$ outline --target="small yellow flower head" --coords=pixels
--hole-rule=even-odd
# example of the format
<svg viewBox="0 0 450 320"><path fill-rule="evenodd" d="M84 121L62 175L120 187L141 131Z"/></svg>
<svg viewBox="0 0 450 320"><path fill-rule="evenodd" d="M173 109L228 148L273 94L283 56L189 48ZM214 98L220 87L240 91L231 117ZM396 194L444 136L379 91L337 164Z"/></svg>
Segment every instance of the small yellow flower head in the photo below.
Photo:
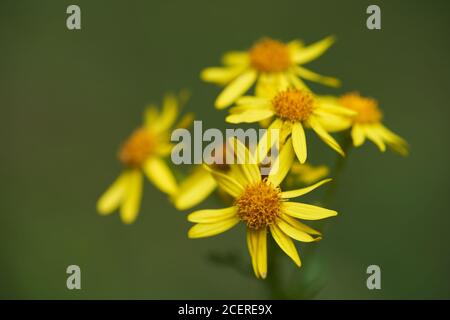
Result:
<svg viewBox="0 0 450 320"><path fill-rule="evenodd" d="M376 123L381 121L383 116L381 111L378 106L378 103L375 99L361 96L358 92L352 92L344 95L340 97L339 102L342 106L346 107L358 113L353 119L357 123Z"/></svg>
<svg viewBox="0 0 450 320"><path fill-rule="evenodd" d="M303 121L307 120L312 113L314 108L314 98L311 93L305 90L293 89L289 89L284 91L279 92L272 100L272 104L274 108L275 114L280 118L284 120L289 120L294 122L299 121Z"/></svg>
<svg viewBox="0 0 450 320"><path fill-rule="evenodd" d="M249 228L256 230L267 227L275 223L277 219L281 216L281 193L280 188L273 186L265 181L260 181L253 184L247 185L244 191L240 197L236 199L235 204L239 218L246 223Z"/></svg>
<svg viewBox="0 0 450 320"><path fill-rule="evenodd" d="M249 51L249 56L251 65L256 69L262 72L279 72L287 70L292 64L288 47L283 43L279 41L268 38L264 38L255 44Z"/></svg>
<svg viewBox="0 0 450 320"><path fill-rule="evenodd" d="M155 138L150 131L144 128L139 128L134 131L130 136L124 143L121 148L118 155L119 159L125 166L132 167L141 167L152 153L154 151L156 144Z"/></svg>

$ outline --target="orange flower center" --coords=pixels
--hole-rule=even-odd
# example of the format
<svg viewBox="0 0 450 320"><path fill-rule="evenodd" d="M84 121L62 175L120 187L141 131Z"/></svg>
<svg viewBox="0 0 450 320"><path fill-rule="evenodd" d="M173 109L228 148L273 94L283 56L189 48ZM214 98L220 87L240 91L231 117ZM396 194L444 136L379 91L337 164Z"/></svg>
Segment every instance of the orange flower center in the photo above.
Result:
<svg viewBox="0 0 450 320"><path fill-rule="evenodd" d="M124 143L121 148L119 152L119 159L124 165L134 167L139 167L143 165L143 164L152 153L155 147L155 139L152 135L147 129L143 128L139 128L133 132L130 136Z"/></svg>
<svg viewBox="0 0 450 320"><path fill-rule="evenodd" d="M304 90L292 89L287 90L279 93L273 98L272 103L275 110L276 115L282 119L289 120L295 122L300 121L307 120L313 111L314 107L314 99L311 93Z"/></svg>
<svg viewBox="0 0 450 320"><path fill-rule="evenodd" d="M253 45L253 47L249 51L251 65L258 70L262 72L279 72L285 70L291 66L291 61L288 49L286 45L279 41L274 40L269 38L265 38Z"/></svg>
<svg viewBox="0 0 450 320"><path fill-rule="evenodd" d="M246 187L243 194L234 202L238 209L238 214L241 220L245 222L249 228L258 229L271 225L281 216L281 192L279 188L274 187L265 181L262 181Z"/></svg>
<svg viewBox="0 0 450 320"><path fill-rule="evenodd" d="M361 96L356 92L351 92L353 93L348 93L340 97L339 102L342 106L346 107L358 113L354 118L355 123L375 123L381 121L383 115L380 109L379 109L377 101L375 99Z"/></svg>

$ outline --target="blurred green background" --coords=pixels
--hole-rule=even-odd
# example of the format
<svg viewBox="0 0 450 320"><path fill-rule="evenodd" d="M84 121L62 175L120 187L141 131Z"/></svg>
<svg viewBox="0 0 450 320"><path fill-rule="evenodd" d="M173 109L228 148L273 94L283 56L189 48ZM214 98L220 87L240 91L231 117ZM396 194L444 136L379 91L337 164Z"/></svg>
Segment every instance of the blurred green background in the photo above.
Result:
<svg viewBox="0 0 450 320"><path fill-rule="evenodd" d="M148 102L158 102L166 91L187 88L193 93L188 106L207 127L223 127L224 112L215 111L211 105L220 88L199 81L201 68L219 64L221 53L233 49L245 49L263 35L286 41L299 37L309 43L334 33L339 41L322 58L308 65L312 70L341 78L345 86L339 89L311 86L320 93L337 94L354 89L379 99L387 126L407 139L411 146L411 157L403 158L390 152L382 154L370 143L351 152L333 205L341 214L328 222L324 239L319 244L299 245L305 266L298 270L283 257L288 272L298 275L310 270L325 275L321 280L323 287L315 299L450 298L450 227L449 172L450 154L448 146L450 110L449 101L450 1L302 1L298 0L256 1L23 1L1 0L0 7L0 83L1 133L0 298L162 298L266 298L265 286L254 278L248 265L248 276L212 262L207 256L212 252L236 254L248 262L243 226L215 238L188 241L186 213L174 210L165 196L146 182L141 214L133 226L122 225L117 214L103 218L95 212L95 201L122 169L115 156L120 143L140 122L143 108ZM333 163L336 155L313 136L310 159L313 163ZM370 31L365 27L367 5L379 4L382 12L382 31ZM82 12L82 31L66 30L66 9L69 4L79 4ZM366 267L372 264L380 265L382 272L382 290L369 291L366 287ZM66 267L71 264L80 265L82 272L82 291L66 289ZM201 207L220 207L213 197ZM307 257L312 245L321 259Z"/></svg>

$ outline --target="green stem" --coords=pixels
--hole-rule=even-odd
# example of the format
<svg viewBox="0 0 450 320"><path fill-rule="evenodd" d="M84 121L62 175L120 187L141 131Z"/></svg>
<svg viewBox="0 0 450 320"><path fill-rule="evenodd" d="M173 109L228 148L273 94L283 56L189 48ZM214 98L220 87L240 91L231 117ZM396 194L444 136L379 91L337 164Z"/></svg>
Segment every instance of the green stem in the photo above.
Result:
<svg viewBox="0 0 450 320"><path fill-rule="evenodd" d="M339 181L346 164L352 145L352 140L350 134L346 133L343 138L341 146L345 154L345 157L338 155L336 160L334 169L333 180L325 195L323 203L326 207L330 206L333 202L336 196L337 188L339 184Z"/></svg>

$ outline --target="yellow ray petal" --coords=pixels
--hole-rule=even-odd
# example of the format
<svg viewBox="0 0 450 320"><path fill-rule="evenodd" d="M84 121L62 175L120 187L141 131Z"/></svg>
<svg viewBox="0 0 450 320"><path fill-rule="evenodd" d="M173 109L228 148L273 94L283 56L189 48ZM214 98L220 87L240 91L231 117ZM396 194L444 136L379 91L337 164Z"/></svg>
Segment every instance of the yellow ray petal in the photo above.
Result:
<svg viewBox="0 0 450 320"><path fill-rule="evenodd" d="M282 192L282 198L293 198L301 196L310 192L328 182L332 180L333 179L328 178L314 184L308 187L298 189L289 191Z"/></svg>
<svg viewBox="0 0 450 320"><path fill-rule="evenodd" d="M298 51L293 57L293 61L298 64L303 64L312 61L320 56L333 44L335 40L333 36L329 36L319 41L305 47Z"/></svg>
<svg viewBox="0 0 450 320"><path fill-rule="evenodd" d="M236 102L237 105L243 105L259 107L265 107L269 105L271 105L269 100L265 98L254 96L241 96Z"/></svg>
<svg viewBox="0 0 450 320"><path fill-rule="evenodd" d="M269 109L252 109L239 113L234 113L226 117L226 122L235 124L242 123L252 123L260 121L269 118L274 114L273 110Z"/></svg>
<svg viewBox="0 0 450 320"><path fill-rule="evenodd" d="M112 214L111 213L118 208L124 196L126 190L127 184L127 180L129 176L129 171L124 171L102 195L97 202L97 211L102 215Z"/></svg>
<svg viewBox="0 0 450 320"><path fill-rule="evenodd" d="M150 129L156 132L162 132L168 130L174 123L178 115L178 102L176 98L173 94L169 94L164 97L164 99L162 111L158 118L157 118L155 122L151 123L149 126Z"/></svg>
<svg viewBox="0 0 450 320"><path fill-rule="evenodd" d="M221 109L227 107L231 104L238 98L244 94L253 84L256 81L257 73L254 69L250 69L239 76L235 79L227 86L225 88L220 94L217 98L215 104L216 108Z"/></svg>
<svg viewBox="0 0 450 320"><path fill-rule="evenodd" d="M352 120L350 117L346 117L329 113L325 111L316 110L314 113L315 117L320 124L324 129L325 131L330 132L337 132L345 130L352 126Z"/></svg>
<svg viewBox="0 0 450 320"><path fill-rule="evenodd" d="M191 222L200 223L215 223L223 220L227 220L237 215L237 208L233 206L228 208L220 209L212 209L202 210L196 211L188 215L187 220Z"/></svg>
<svg viewBox="0 0 450 320"><path fill-rule="evenodd" d="M363 128L358 124L354 124L351 131L351 134L354 146L357 147L361 146L364 143L365 139L365 132Z"/></svg>
<svg viewBox="0 0 450 320"><path fill-rule="evenodd" d="M321 238L322 234L318 231L299 221L283 213L282 212L281 219L295 228L304 232L308 233L308 234L316 236L316 238Z"/></svg>
<svg viewBox="0 0 450 320"><path fill-rule="evenodd" d="M302 124L299 122L297 122L293 124L292 129L292 135L291 133L292 139L293 147L298 159L302 164L306 162L307 156L307 151L306 138L304 130Z"/></svg>
<svg viewBox="0 0 450 320"><path fill-rule="evenodd" d="M281 135L281 129L283 125L283 121L281 119L277 119L272 122L272 123L267 129L261 138L258 144L256 157L257 163L261 163L267 155L276 141L275 142L274 135L272 134L272 130L278 130L278 139ZM280 141L278 141L278 146L280 143Z"/></svg>
<svg viewBox="0 0 450 320"><path fill-rule="evenodd" d="M395 151L404 156L408 156L409 150L408 143L402 138L390 130L380 123L376 125L377 128L383 138L389 146L390 147Z"/></svg>
<svg viewBox="0 0 450 320"><path fill-rule="evenodd" d="M272 99L280 90L286 90L289 86L289 79L282 73L262 73L259 77L256 85L255 92L256 96L261 97L268 99Z"/></svg>
<svg viewBox="0 0 450 320"><path fill-rule="evenodd" d="M313 117L308 118L308 122L312 128L318 135L321 139L323 141L328 145L334 150L343 156L345 156L345 153L337 142L329 133L325 131L318 121Z"/></svg>
<svg viewBox="0 0 450 320"><path fill-rule="evenodd" d="M240 65L238 66L247 65L249 62L249 57L248 52L244 51L231 51L226 53L225 53L222 60L223 64L233 66L235 66Z"/></svg>
<svg viewBox="0 0 450 320"><path fill-rule="evenodd" d="M294 69L296 73L296 74L302 78L308 80L315 82L321 83L332 87L339 87L341 84L340 80L336 78L332 77L326 76L321 75L303 67L299 66L298 66Z"/></svg>
<svg viewBox="0 0 450 320"><path fill-rule="evenodd" d="M218 186L212 175L201 166L195 171L195 172L180 184L179 189L174 195L174 203L175 207L179 210L184 210L192 207L198 204L209 196L214 190Z"/></svg>
<svg viewBox="0 0 450 320"><path fill-rule="evenodd" d="M302 266L301 265L300 257L299 256L296 248L293 242L276 224L270 226L270 229L272 236L281 249L293 260L298 267Z"/></svg>
<svg viewBox="0 0 450 320"><path fill-rule="evenodd" d="M241 67L211 67L203 70L200 75L201 79L206 82L209 82L221 85L224 85L230 82L242 73L244 69Z"/></svg>
<svg viewBox="0 0 450 320"><path fill-rule="evenodd" d="M237 156L237 163L238 163L243 175L246 179L247 183L253 183L261 181L261 176L260 171L255 158L251 154L245 145L236 138L230 138L229 142L233 149L234 154Z"/></svg>
<svg viewBox="0 0 450 320"><path fill-rule="evenodd" d="M282 212L293 217L305 220L318 220L326 218L337 215L337 212L333 210L327 209L312 205L302 203L292 202L282 202Z"/></svg>
<svg viewBox="0 0 450 320"><path fill-rule="evenodd" d="M258 238L257 240L257 233L253 230L249 228L247 228L247 237L246 235L247 244L249 252L251 259L253 269L256 277L260 279L259 271L258 273L257 257L256 250Z"/></svg>
<svg viewBox="0 0 450 320"><path fill-rule="evenodd" d="M283 146L279 155L273 164L268 177L268 182L277 187L284 179L290 169L295 156L291 140L290 138Z"/></svg>
<svg viewBox="0 0 450 320"><path fill-rule="evenodd" d="M233 217L225 220L221 220L217 222L213 223L200 223L195 225L189 229L188 234L188 238L199 238L213 236L224 232L230 229L240 222L239 217L233 215Z"/></svg>
<svg viewBox="0 0 450 320"><path fill-rule="evenodd" d="M265 279L267 275L267 232L266 228L262 228L256 231L255 230L257 239L256 252L256 257L258 269L258 273L262 279Z"/></svg>
<svg viewBox="0 0 450 320"><path fill-rule="evenodd" d="M127 181L126 191L123 202L121 207L120 216L124 223L129 224L135 221L139 212L142 194L143 176L141 172L137 169L133 169L129 174Z"/></svg>
<svg viewBox="0 0 450 320"><path fill-rule="evenodd" d="M158 110L156 106L154 105L150 105L145 109L144 114L144 125L149 128L150 128L156 123L158 116Z"/></svg>
<svg viewBox="0 0 450 320"><path fill-rule="evenodd" d="M244 191L244 187L236 181L236 179L230 177L224 174L211 169L209 167L205 166L203 167L210 172L218 184L220 188L235 198L239 197L242 193Z"/></svg>
<svg viewBox="0 0 450 320"><path fill-rule="evenodd" d="M144 172L150 181L158 188L162 191L168 194L172 194L177 191L178 187L175 179L170 169L164 161L159 158L155 157L150 157L146 162L143 167Z"/></svg>
<svg viewBox="0 0 450 320"><path fill-rule="evenodd" d="M365 127L364 125L364 130L367 136L367 138L374 142L377 145L381 152L385 152L386 150L386 146L379 131L374 127L370 125L366 125Z"/></svg>
<svg viewBox="0 0 450 320"><path fill-rule="evenodd" d="M311 91L308 86L304 83L302 79L298 77L295 73L291 72L290 72L286 75L289 82L294 88L299 89L305 90L307 91Z"/></svg>
<svg viewBox="0 0 450 320"><path fill-rule="evenodd" d="M287 223L282 220L280 220L277 225L286 235L298 241L305 242L312 242L317 241L321 239L320 237L314 237L311 235L307 233L302 230L294 228L293 226Z"/></svg>

